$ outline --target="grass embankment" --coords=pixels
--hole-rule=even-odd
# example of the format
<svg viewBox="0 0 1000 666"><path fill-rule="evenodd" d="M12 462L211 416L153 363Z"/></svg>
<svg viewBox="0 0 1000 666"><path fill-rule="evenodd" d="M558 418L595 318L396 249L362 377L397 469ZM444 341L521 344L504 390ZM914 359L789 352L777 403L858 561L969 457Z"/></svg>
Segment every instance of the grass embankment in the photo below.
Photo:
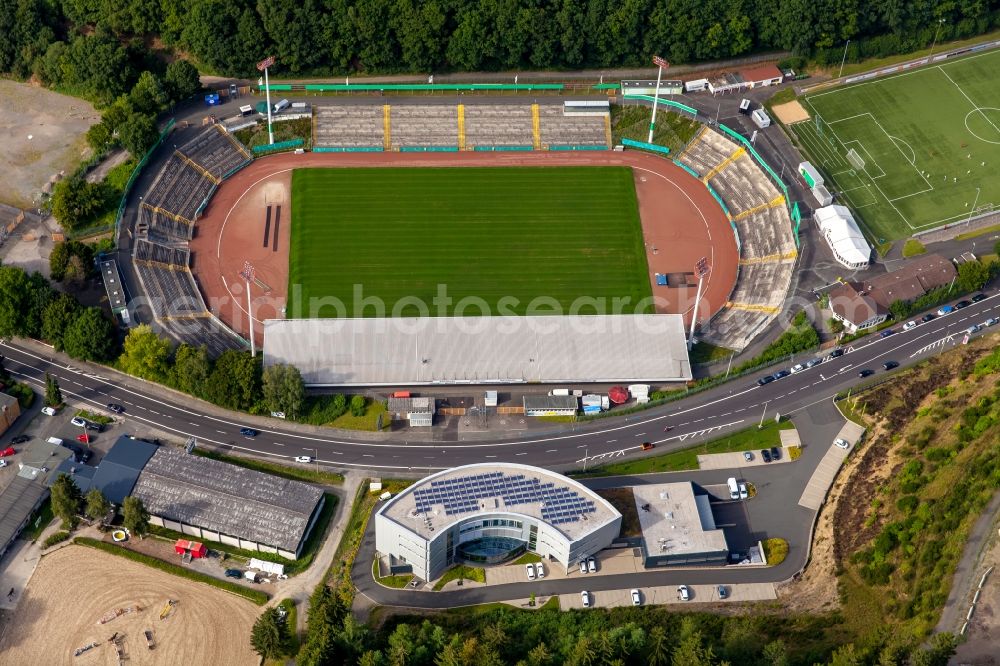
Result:
<svg viewBox="0 0 1000 666"><path fill-rule="evenodd" d="M305 570L311 565L322 542L330 522L335 512L338 497L330 493L324 493L325 501L323 506L303 549L301 557L295 560L291 560L274 553L246 550L227 544L206 539L200 539L209 549L221 552L246 564L252 558L282 564L286 575L293 576ZM179 539L190 539L191 536L163 527L149 525L150 534L157 538L172 541Z"/></svg>
<svg viewBox="0 0 1000 666"><path fill-rule="evenodd" d="M394 496L411 484L411 481L382 479L382 491L369 492L368 482L361 484L356 495L345 530L335 553L331 570L331 584L337 591L339 596L348 601L353 599L353 586L350 578L351 570L365 530L374 508L379 502L378 496L383 492L391 492Z"/></svg>
<svg viewBox="0 0 1000 666"><path fill-rule="evenodd" d="M367 431L377 431L380 417L382 429L390 428L391 424L391 416L387 410L386 402L373 400L365 396L359 396L365 400L365 408L356 415L351 412L351 402L358 396L342 394L307 395L303 413L297 420L303 423L320 426Z"/></svg>
<svg viewBox="0 0 1000 666"><path fill-rule="evenodd" d="M623 167L500 167L492 168L377 168L295 169L292 178L292 205L297 215L290 242L289 285L301 286L301 295L290 303L289 317L362 317L451 315L466 296L482 306L464 314L526 314L541 311L538 297L546 297L545 313L574 311L583 295L596 305L584 314L610 313L613 298L628 298L628 314L652 295L632 171ZM343 304L312 310L313 296L323 296L314 302ZM439 285L447 285L447 300L439 292ZM640 310L652 313L651 301ZM363 295L354 288L364 283Z"/></svg>
<svg viewBox="0 0 1000 666"><path fill-rule="evenodd" d="M414 577L413 574L390 575L382 576L379 560L377 557L373 560L372 571L373 577L378 583L387 587L400 589L405 588Z"/></svg>
<svg viewBox="0 0 1000 666"><path fill-rule="evenodd" d="M134 551L109 543L86 537L75 537L73 543L101 550L126 559L184 578L212 586L245 598L258 605L264 605L270 597L261 591L244 587L226 580L222 580Z"/></svg>
<svg viewBox="0 0 1000 666"><path fill-rule="evenodd" d="M570 476L582 477L624 475L689 470L698 469L697 455L742 451L754 451L780 445L779 431L795 427L789 422L776 423L772 420L766 422L761 430L754 426L708 442L662 455L656 455L629 461L602 466L583 473L575 473Z"/></svg>
<svg viewBox="0 0 1000 666"><path fill-rule="evenodd" d="M654 144L668 147L672 153L679 151L690 141L700 128L699 123L684 115L667 110L662 105L657 112L657 121L653 139ZM646 142L648 138L648 130L651 117L651 109L643 105L631 105L625 106L614 104L611 108L612 142L616 145L620 144L623 137L638 141Z"/></svg>
<svg viewBox="0 0 1000 666"><path fill-rule="evenodd" d="M881 387L860 396L859 402L867 405L875 434L862 450L863 457L843 492L852 501L839 503L834 516L844 605L851 610L850 621L860 633L873 623L889 623L901 627L897 631L920 638L927 636L937 622L970 530L995 492L1000 466L1000 351L991 339L981 339L935 358L899 378L892 387Z"/></svg>
<svg viewBox="0 0 1000 666"><path fill-rule="evenodd" d="M480 567L475 567L464 565L459 565L449 570L437 581L433 587L433 591L440 591L448 583L454 580L469 580L481 583L485 583L485 569Z"/></svg>
<svg viewBox="0 0 1000 666"><path fill-rule="evenodd" d="M278 143L295 139L303 139L304 143L301 147L308 150L312 145L312 119L296 119L272 123L274 142ZM268 130L266 121L251 127L235 131L233 135L248 148L269 144Z"/></svg>
<svg viewBox="0 0 1000 666"><path fill-rule="evenodd" d="M324 485L341 485L344 480L343 474L321 470L317 471L314 467L295 467L278 463L237 456L232 456L196 447L194 453L198 455L253 470L289 479Z"/></svg>
<svg viewBox="0 0 1000 666"><path fill-rule="evenodd" d="M713 345L707 342L699 341L693 347L689 355L690 362L694 364L708 364L728 359L735 354L734 350L719 346Z"/></svg>

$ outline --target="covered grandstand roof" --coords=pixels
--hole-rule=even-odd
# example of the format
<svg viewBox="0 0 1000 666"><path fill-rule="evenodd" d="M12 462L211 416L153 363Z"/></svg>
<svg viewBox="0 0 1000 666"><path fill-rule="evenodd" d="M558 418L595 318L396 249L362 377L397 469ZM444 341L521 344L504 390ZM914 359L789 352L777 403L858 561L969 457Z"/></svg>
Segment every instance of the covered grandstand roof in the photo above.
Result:
<svg viewBox="0 0 1000 666"><path fill-rule="evenodd" d="M401 492L379 510L378 514L405 526L426 539L446 531L447 526L480 513L513 513L536 518L554 526L570 539L577 539L619 517L620 513L604 498L576 481L557 473L533 466L510 463L477 463L441 471L416 482Z"/></svg>
<svg viewBox="0 0 1000 666"><path fill-rule="evenodd" d="M854 219L849 209L840 205L832 205L815 210L814 215L821 230L827 238L836 255L851 264L865 264L869 262L871 254L871 249Z"/></svg>
<svg viewBox="0 0 1000 666"><path fill-rule="evenodd" d="M687 381L692 378L681 315L610 315L592 316L463 317L265 320L264 365L291 364L299 369L306 384L327 386L522 383Z"/></svg>
<svg viewBox="0 0 1000 666"><path fill-rule="evenodd" d="M164 447L158 449L142 470L133 492L151 514L190 525L292 551L296 551L309 525L310 517L323 495L321 490L305 483L286 479Z"/></svg>

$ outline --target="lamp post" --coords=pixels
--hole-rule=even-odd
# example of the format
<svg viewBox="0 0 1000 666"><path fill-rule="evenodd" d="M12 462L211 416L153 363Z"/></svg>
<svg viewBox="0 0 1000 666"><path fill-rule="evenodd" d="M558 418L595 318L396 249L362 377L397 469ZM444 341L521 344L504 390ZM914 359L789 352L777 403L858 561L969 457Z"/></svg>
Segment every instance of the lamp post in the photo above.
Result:
<svg viewBox="0 0 1000 666"><path fill-rule="evenodd" d="M695 328L697 321L699 308L704 277L708 275L711 269L708 263L707 257L703 257L695 264L695 273L698 277L698 284L695 303L692 316L687 346L689 352L693 345Z"/></svg>
<svg viewBox="0 0 1000 666"><path fill-rule="evenodd" d="M933 55L934 49L938 38L941 27L945 22L945 18L940 18L938 21L938 25L936 29L935 34L930 51L928 58L929 61Z"/></svg>
<svg viewBox="0 0 1000 666"><path fill-rule="evenodd" d="M246 261L243 269L239 275L244 278L246 286L248 307L247 307L249 331L249 335L251 347L252 357L256 357L256 352L253 327L252 305L250 287L250 282L255 278L255 269L249 261Z"/></svg>
<svg viewBox="0 0 1000 666"><path fill-rule="evenodd" d="M847 52L850 42L849 38L846 43L838 76L839 79L842 75L843 70L846 59Z"/></svg>
<svg viewBox="0 0 1000 666"><path fill-rule="evenodd" d="M972 208L970 209L970 213L967 222L966 226L968 227L975 212L976 207L978 203L978 199L981 191L980 187L977 187L977 192Z"/></svg>
<svg viewBox="0 0 1000 666"><path fill-rule="evenodd" d="M669 63L659 56L653 56L653 62L658 68L658 74L651 120L649 128L647 143L653 142L657 108L663 69L669 67Z"/></svg>

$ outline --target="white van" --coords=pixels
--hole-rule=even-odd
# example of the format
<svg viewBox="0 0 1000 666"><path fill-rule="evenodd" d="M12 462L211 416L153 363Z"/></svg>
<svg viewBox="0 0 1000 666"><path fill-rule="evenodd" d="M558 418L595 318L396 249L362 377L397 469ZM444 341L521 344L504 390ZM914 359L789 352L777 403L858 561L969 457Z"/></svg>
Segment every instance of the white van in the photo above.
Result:
<svg viewBox="0 0 1000 666"><path fill-rule="evenodd" d="M740 494L738 484L736 478L730 477L727 481L731 499L736 500L740 499Z"/></svg>
<svg viewBox="0 0 1000 666"><path fill-rule="evenodd" d="M65 443L62 439L54 437L48 437L47 442L56 446L61 446Z"/></svg>
<svg viewBox="0 0 1000 666"><path fill-rule="evenodd" d="M274 107L273 112L278 113L287 108L292 104L286 99L282 99L282 100L275 104Z"/></svg>

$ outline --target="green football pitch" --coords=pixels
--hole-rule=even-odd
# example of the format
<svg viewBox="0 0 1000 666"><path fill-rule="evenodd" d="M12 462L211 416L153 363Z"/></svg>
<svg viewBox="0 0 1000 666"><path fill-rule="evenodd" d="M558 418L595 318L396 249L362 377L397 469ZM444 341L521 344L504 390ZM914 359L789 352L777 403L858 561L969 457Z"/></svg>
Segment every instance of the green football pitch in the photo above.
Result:
<svg viewBox="0 0 1000 666"><path fill-rule="evenodd" d="M805 152L827 178L827 188L836 193L836 199L852 208L874 241L898 239L942 225L959 223L995 209L1000 202L1000 179L996 174L1000 166L1000 90L996 73L1000 68L1000 50L806 96L802 103L813 118L790 126Z"/></svg>
<svg viewBox="0 0 1000 666"><path fill-rule="evenodd" d="M362 168L296 169L292 178L292 221L289 266L289 317L388 316L535 314L595 314L595 307L585 303L606 301L608 313L614 298L629 298L628 314L636 312L636 303L652 297L632 173L625 167L511 168ZM434 300L442 288L452 303ZM385 303L383 312L371 304L373 300ZM648 300L640 312L653 312ZM317 310L316 303L335 303Z"/></svg>

